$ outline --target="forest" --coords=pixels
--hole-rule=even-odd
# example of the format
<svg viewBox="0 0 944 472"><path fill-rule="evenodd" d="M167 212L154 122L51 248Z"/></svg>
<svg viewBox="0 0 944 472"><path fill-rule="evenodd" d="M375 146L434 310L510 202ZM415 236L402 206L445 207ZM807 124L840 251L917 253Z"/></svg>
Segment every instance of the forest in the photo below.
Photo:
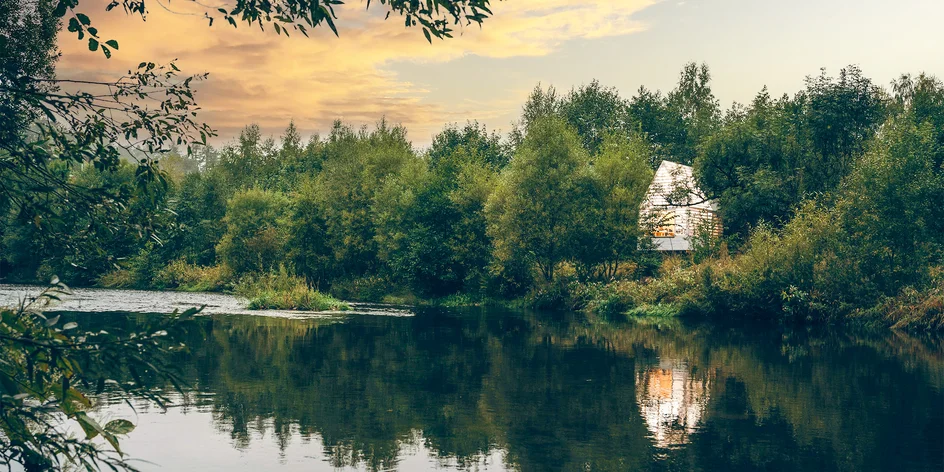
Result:
<svg viewBox="0 0 944 472"><path fill-rule="evenodd" d="M0 198L0 281L41 282L55 275L73 285L199 291L234 291L249 297L254 307L343 309L342 299L461 305L511 301L540 309L574 309L609 315L689 313L811 322L849 322L939 331L944 325L944 86L935 76L904 74L885 89L851 65L832 77L825 70L807 77L804 89L775 98L764 88L751 102L723 109L712 93L709 66L690 63L682 68L677 86L666 93L641 88L629 98L595 81L565 93L538 85L522 107L520 119L505 137L474 121L446 125L426 149L413 146L405 128L380 118L374 127L356 127L339 121L323 136L303 137L291 121L279 138L264 136L258 125L248 124L236 140L218 148L202 146L153 155L158 178L145 180L128 155L108 169L93 163L50 161L41 170L100 197L92 207L71 205L69 193L46 187L26 201ZM693 166L698 185L719 205L723 237L698 237L693 252L667 257L651 250L652 224L638 212L655 170L663 159Z"/></svg>

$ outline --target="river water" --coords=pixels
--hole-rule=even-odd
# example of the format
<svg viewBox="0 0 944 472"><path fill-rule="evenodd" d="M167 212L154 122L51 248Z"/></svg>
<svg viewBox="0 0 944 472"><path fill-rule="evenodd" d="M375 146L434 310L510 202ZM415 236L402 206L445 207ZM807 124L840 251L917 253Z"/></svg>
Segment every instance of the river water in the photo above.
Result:
<svg viewBox="0 0 944 472"><path fill-rule="evenodd" d="M184 341L191 350L175 359L187 387L167 411L139 404L135 411L102 397L96 415L131 418L138 427L122 444L140 469L181 471L458 470L584 471L633 470L944 470L944 348L939 340L891 332L870 334L760 326L730 326L676 321L593 323L576 314L554 314L481 308L456 310L358 305L352 313L246 312L242 300L224 295L77 290L73 299L57 307L86 328L130 329L151 317L192 305L209 305ZM0 304L9 304L29 288L0 285Z"/></svg>

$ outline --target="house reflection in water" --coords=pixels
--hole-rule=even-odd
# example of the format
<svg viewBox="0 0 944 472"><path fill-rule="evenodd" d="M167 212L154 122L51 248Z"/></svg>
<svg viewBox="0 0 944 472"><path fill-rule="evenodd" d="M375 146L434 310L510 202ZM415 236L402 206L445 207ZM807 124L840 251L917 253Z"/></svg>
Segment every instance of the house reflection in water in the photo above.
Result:
<svg viewBox="0 0 944 472"><path fill-rule="evenodd" d="M636 377L636 398L644 420L656 446L663 448L672 448L687 444L690 436L695 430L704 413L708 401L710 380L707 375L696 379L685 361L662 359L658 366L652 366L639 371Z"/></svg>

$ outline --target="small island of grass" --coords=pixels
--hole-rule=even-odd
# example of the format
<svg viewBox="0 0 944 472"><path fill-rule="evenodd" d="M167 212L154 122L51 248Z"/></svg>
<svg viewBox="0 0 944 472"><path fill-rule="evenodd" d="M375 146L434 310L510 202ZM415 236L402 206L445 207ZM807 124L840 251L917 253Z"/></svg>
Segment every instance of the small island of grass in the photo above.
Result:
<svg viewBox="0 0 944 472"><path fill-rule="evenodd" d="M331 311L346 311L351 308L347 303L314 289L303 279L289 275L284 272L243 279L236 287L236 293L250 300L247 307L251 310L277 309L282 310Z"/></svg>

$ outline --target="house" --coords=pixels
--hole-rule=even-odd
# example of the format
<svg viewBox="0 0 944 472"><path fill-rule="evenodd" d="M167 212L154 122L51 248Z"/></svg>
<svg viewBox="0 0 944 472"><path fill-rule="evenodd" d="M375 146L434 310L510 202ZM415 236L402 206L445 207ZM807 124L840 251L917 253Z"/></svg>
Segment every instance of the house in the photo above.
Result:
<svg viewBox="0 0 944 472"><path fill-rule="evenodd" d="M641 208L642 222L653 227L652 236L656 251L688 251L692 249L692 240L700 230L706 230L715 236L720 236L722 231L720 219L717 214L717 203L706 199L703 192L698 188L692 174L692 167L664 160L656 172Z"/></svg>

